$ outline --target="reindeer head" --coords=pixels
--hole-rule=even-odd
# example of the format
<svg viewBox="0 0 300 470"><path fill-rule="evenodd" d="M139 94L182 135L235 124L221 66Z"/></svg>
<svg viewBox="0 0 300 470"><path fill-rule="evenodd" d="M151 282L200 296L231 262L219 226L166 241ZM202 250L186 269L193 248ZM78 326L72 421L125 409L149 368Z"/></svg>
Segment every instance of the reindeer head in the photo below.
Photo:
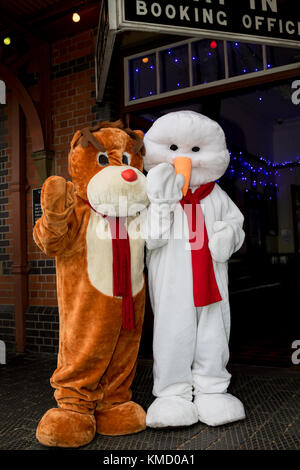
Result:
<svg viewBox="0 0 300 470"><path fill-rule="evenodd" d="M69 172L72 178L77 194L83 199L88 200L90 204L96 211L106 215L134 215L148 205L146 190L146 179L142 172L144 149L142 131L133 131L125 127L120 120L115 122L103 122L94 127L84 129L76 132L71 142L71 147L69 155Z"/></svg>

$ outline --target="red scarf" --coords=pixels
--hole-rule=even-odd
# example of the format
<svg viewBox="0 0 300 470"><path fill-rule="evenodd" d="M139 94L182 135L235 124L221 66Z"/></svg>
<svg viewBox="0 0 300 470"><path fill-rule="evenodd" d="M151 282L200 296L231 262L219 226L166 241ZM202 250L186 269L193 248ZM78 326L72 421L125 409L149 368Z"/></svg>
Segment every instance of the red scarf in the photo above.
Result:
<svg viewBox="0 0 300 470"><path fill-rule="evenodd" d="M112 217L103 215L96 211L87 200L82 200L91 207L92 210L108 220L110 225L112 240L113 264L113 295L122 297L122 316L123 320L122 325L124 330L133 330L135 327L135 322L133 304L131 278L131 265L130 246L129 239L125 224L126 220L126 217Z"/></svg>
<svg viewBox="0 0 300 470"><path fill-rule="evenodd" d="M200 201L208 196L214 188L215 183L213 182L200 186L193 194L189 188L185 197L180 201L181 205L187 216L188 221L191 251L193 278L193 291L194 303L196 307L206 306L222 300L215 277L212 259L208 244L208 237L203 214L201 207ZM197 241L201 240L203 236L203 242L199 248L193 248L193 244ZM201 218L197 222L196 214Z"/></svg>

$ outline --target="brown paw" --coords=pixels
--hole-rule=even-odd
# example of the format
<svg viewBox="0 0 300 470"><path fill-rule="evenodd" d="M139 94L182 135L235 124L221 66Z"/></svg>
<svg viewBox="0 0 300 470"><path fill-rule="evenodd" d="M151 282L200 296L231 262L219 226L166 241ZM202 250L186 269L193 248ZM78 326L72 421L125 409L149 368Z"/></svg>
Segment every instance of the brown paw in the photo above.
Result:
<svg viewBox="0 0 300 470"><path fill-rule="evenodd" d="M95 417L96 419L97 433L110 436L126 435L136 433L146 429L146 414L141 406L131 401L125 403L107 408L96 410Z"/></svg>
<svg viewBox="0 0 300 470"><path fill-rule="evenodd" d="M47 178L43 185L41 195L41 204L43 209L57 214L61 214L68 208L74 206L75 202L74 186L72 182L66 181L63 177L57 176L52 176Z"/></svg>
<svg viewBox="0 0 300 470"><path fill-rule="evenodd" d="M54 408L47 411L42 418L37 427L36 436L39 442L44 445L50 447L67 447L74 448L85 445L92 441L95 435L96 429L96 425L94 416L84 414L59 408Z"/></svg>

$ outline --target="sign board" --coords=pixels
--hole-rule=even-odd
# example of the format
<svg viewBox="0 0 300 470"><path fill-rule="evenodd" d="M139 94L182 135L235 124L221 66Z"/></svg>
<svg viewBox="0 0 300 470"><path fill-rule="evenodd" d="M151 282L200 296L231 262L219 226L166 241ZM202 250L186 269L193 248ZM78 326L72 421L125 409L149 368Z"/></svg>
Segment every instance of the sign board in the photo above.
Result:
<svg viewBox="0 0 300 470"><path fill-rule="evenodd" d="M246 40L268 44L283 45L293 47L300 47L300 2L293 0L162 0L155 1L151 0L119 0L119 27L130 27L136 29L139 25L142 30L146 28L172 34L186 34L190 36L215 37L231 40Z"/></svg>
<svg viewBox="0 0 300 470"><path fill-rule="evenodd" d="M0 80L0 104L6 104L6 86L4 81L2 80Z"/></svg>
<svg viewBox="0 0 300 470"><path fill-rule="evenodd" d="M42 212L40 200L41 196L41 188L37 188L32 190L32 216L33 226L34 226L37 220L42 216Z"/></svg>
<svg viewBox="0 0 300 470"><path fill-rule="evenodd" d="M96 102L102 102L104 93L108 74L117 30L116 19L116 0L103 0L101 4L96 43L95 69L96 93Z"/></svg>
<svg viewBox="0 0 300 470"><path fill-rule="evenodd" d="M156 0L103 0L100 15L96 51L96 101L102 101L116 33L129 30L136 31L181 35L192 37L221 39L231 41L241 41L287 47L300 48L300 0Z"/></svg>

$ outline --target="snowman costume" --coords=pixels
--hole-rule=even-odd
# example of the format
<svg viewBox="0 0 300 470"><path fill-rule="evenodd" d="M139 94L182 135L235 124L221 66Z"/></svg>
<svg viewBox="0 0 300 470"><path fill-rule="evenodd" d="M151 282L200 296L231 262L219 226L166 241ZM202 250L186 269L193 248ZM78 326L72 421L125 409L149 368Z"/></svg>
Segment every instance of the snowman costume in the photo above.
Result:
<svg viewBox="0 0 300 470"><path fill-rule="evenodd" d="M157 120L145 135L146 156L144 162L147 172L147 189L150 206L148 214L147 260L150 298L154 314L154 334L153 345L154 367L153 371L154 379L153 395L157 397L148 410L146 422L149 427L188 426L200 421L213 427L245 418L244 406L238 399L227 392L231 376L226 368L229 357L230 311L228 292L228 258L242 246L244 239L243 216L237 207L215 181L225 173L230 159L223 130L217 123L202 115L191 111L180 111L167 114ZM186 178L175 173L174 162L179 156L191 161L188 197L190 202L202 190L201 198L194 205L202 216L197 220L203 229L196 228L200 243L209 255L210 270L208 283L202 271L197 274L201 258L193 257L190 216L182 204L182 189ZM205 288L197 299L197 291ZM212 284L212 298L208 293ZM207 243L203 234L206 229ZM196 252L201 255L198 244Z"/></svg>

